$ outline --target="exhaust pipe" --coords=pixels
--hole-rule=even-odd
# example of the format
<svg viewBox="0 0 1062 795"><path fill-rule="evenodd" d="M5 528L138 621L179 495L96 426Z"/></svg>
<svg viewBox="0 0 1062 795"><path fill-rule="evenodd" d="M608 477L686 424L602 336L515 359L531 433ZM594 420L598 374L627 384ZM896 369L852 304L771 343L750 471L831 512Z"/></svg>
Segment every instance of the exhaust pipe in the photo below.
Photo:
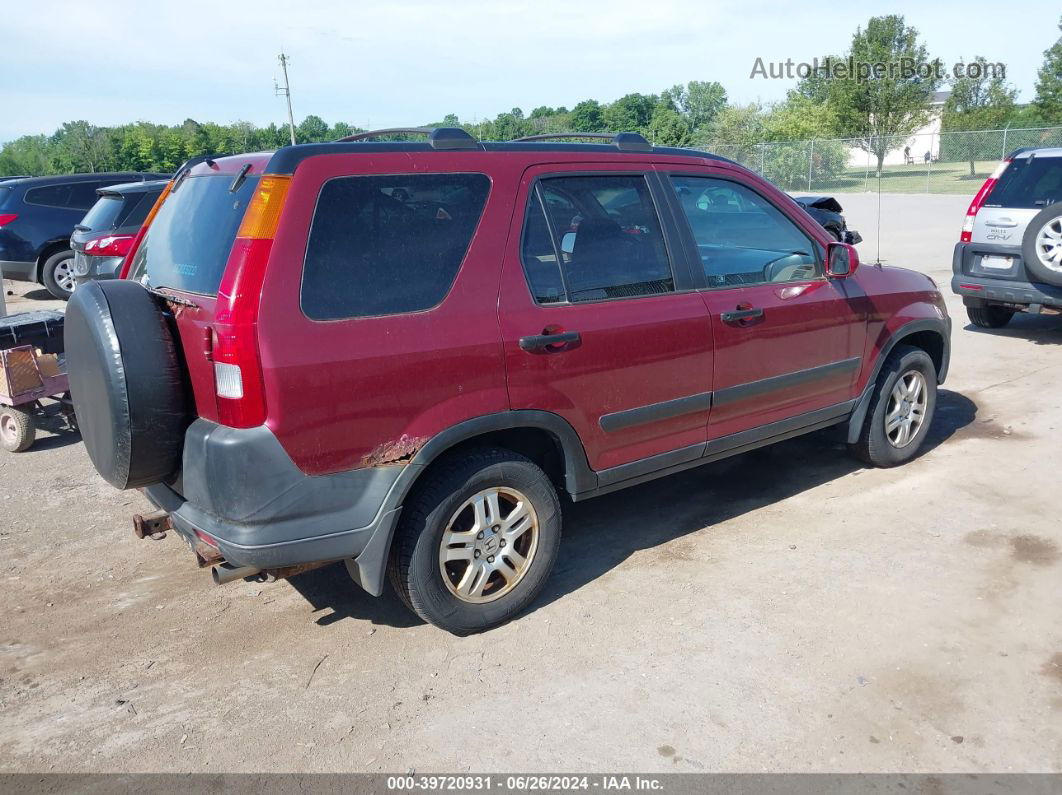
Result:
<svg viewBox="0 0 1062 795"><path fill-rule="evenodd" d="M221 585L232 582L237 580L255 576L261 572L260 568L252 566L234 567L226 561L212 567L212 576L213 580L216 585Z"/></svg>

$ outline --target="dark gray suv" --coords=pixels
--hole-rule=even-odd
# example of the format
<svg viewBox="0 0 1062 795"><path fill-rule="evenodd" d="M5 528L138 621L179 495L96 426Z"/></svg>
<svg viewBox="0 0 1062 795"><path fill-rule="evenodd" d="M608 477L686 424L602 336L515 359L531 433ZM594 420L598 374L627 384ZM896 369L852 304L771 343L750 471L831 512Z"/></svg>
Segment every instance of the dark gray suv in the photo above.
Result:
<svg viewBox="0 0 1062 795"><path fill-rule="evenodd" d="M1062 315L1062 148L1029 148L1016 151L996 169L971 202L953 258L953 291L962 296L972 323L983 328L998 328L1007 324L1016 311Z"/></svg>

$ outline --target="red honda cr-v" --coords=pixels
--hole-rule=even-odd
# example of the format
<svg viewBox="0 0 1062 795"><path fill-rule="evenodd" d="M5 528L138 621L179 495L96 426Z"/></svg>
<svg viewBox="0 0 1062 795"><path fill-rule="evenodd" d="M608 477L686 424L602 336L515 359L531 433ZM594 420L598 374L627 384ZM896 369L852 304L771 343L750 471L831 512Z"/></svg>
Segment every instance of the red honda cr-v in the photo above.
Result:
<svg viewBox="0 0 1062 795"><path fill-rule="evenodd" d="M73 397L89 454L100 473L117 488L141 488L160 511L137 522L139 535L178 531L220 582L242 577L279 578L339 559L366 591L381 594L386 572L403 600L423 618L457 634L481 630L509 619L536 598L561 544L561 490L577 501L827 426L844 425L854 452L870 465L891 466L911 459L925 439L948 364L950 323L939 291L926 276L902 269L859 265L854 248L832 240L794 201L747 169L705 152L653 147L638 135L620 134L599 145L548 140L480 143L459 129L435 129L421 142L347 141L286 147L274 153L207 159L179 171L131 259L134 280L91 283L77 290L66 314L68 361Z"/></svg>

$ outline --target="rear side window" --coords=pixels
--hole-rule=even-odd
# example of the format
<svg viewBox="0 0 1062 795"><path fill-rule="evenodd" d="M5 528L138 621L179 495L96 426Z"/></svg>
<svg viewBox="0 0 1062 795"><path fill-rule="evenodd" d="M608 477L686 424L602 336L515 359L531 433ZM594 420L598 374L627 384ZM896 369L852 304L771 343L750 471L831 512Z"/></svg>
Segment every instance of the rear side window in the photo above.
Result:
<svg viewBox="0 0 1062 795"><path fill-rule="evenodd" d="M71 188L71 184L57 184L28 189L25 194L24 201L29 204L61 208L69 207Z"/></svg>
<svg viewBox="0 0 1062 795"><path fill-rule="evenodd" d="M228 257L247 206L258 184L258 176L248 177L235 192L230 192L233 175L188 176L166 199L141 243L131 268L132 273L145 273L151 287L165 287L198 294L213 295L217 293Z"/></svg>
<svg viewBox="0 0 1062 795"><path fill-rule="evenodd" d="M1062 157L1036 157L1032 158L1017 158L1005 169L986 201L986 206L1021 209L1033 209L1042 208L1062 200Z"/></svg>
<svg viewBox="0 0 1062 795"><path fill-rule="evenodd" d="M490 180L483 174L424 174L416 175L358 176L334 178L324 185L319 196L309 236L301 292L302 310L312 320L332 320L413 312L428 309L440 303L452 285L473 236L489 192Z"/></svg>
<svg viewBox="0 0 1062 795"><path fill-rule="evenodd" d="M117 225L117 220L123 209L123 197L112 195L106 195L99 198L80 223L79 226L86 228L86 231L104 231L112 229Z"/></svg>
<svg viewBox="0 0 1062 795"><path fill-rule="evenodd" d="M529 286L536 302L543 304L629 298L674 291L673 276L657 213L647 184L643 176L603 176L549 177L538 182L529 206L522 243L522 258Z"/></svg>

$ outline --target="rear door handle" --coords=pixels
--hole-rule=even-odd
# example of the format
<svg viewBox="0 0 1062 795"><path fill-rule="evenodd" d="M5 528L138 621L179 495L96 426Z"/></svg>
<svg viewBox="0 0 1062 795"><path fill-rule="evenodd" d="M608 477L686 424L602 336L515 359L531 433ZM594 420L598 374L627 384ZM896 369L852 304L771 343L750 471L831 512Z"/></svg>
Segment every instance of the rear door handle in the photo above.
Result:
<svg viewBox="0 0 1062 795"><path fill-rule="evenodd" d="M522 350L531 352L552 349L557 352L563 348L553 348L553 346L564 345L581 341L580 333L575 331L569 331L550 334L524 336L519 339L519 346Z"/></svg>
<svg viewBox="0 0 1062 795"><path fill-rule="evenodd" d="M744 320L762 317L765 311L761 308L749 308L721 313L720 318L725 323L732 324Z"/></svg>

